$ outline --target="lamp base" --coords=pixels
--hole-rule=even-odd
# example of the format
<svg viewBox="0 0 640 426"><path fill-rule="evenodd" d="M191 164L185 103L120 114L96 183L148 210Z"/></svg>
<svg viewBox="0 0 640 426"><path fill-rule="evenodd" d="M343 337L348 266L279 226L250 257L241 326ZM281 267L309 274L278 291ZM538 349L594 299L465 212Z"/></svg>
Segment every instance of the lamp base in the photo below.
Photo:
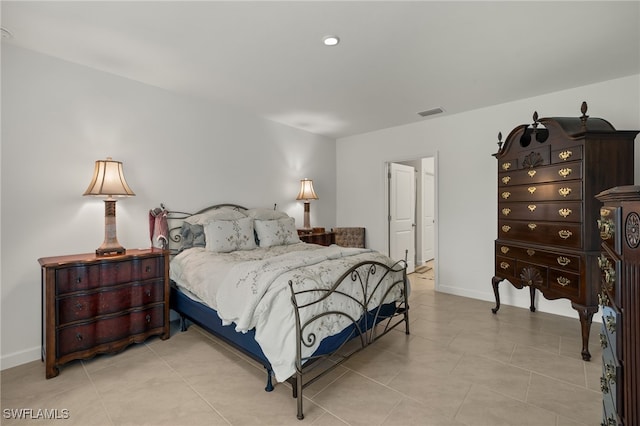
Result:
<svg viewBox="0 0 640 426"><path fill-rule="evenodd" d="M126 250L118 242L116 234L116 217L115 212L116 204L116 200L109 198L105 200L105 239L101 246L96 251L96 255L101 256L109 256L125 254Z"/></svg>

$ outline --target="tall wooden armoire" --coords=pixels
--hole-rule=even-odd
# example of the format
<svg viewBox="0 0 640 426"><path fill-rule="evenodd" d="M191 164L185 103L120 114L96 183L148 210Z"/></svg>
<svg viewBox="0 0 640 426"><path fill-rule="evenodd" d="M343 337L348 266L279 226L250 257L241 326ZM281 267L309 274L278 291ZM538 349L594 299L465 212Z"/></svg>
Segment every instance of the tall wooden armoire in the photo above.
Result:
<svg viewBox="0 0 640 426"><path fill-rule="evenodd" d="M563 117L539 118L536 112L533 116L533 123L520 125L512 130L503 144L499 135L499 151L494 155L498 161L498 237L495 242L495 275L492 280L496 301L495 314L500 307L499 283L506 279L517 288L529 287L531 299L530 311L535 311L535 293L538 289L546 299L566 298L577 311L581 322L582 346L581 355L584 360L590 360L589 335L593 315L598 309L600 238L597 224L600 214L600 203L594 196L610 187L634 184L634 141L637 131L618 131L605 119L588 117L586 103L582 103L582 116L574 118Z"/></svg>

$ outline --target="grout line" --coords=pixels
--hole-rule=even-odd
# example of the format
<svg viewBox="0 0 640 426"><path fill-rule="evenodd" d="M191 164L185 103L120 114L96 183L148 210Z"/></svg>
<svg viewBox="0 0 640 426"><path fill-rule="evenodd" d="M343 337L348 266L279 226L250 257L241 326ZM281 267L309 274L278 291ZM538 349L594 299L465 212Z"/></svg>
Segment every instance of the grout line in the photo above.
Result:
<svg viewBox="0 0 640 426"><path fill-rule="evenodd" d="M103 409L106 414L109 421L112 426L115 425L115 424L108 409L107 408L104 403L104 400L102 395L97 388L94 381L86 367L84 361L81 361L81 363L82 367L90 382L98 398Z"/></svg>

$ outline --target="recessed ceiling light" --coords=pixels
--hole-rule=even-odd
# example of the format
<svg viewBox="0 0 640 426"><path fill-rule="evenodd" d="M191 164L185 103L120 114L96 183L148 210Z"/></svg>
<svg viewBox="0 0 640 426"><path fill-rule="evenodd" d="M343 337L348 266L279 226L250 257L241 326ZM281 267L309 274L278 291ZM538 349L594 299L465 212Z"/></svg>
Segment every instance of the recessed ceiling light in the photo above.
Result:
<svg viewBox="0 0 640 426"><path fill-rule="evenodd" d="M330 35L323 37L323 39L322 40L324 45L329 46L333 46L337 45L340 41L339 37L338 37L334 35Z"/></svg>

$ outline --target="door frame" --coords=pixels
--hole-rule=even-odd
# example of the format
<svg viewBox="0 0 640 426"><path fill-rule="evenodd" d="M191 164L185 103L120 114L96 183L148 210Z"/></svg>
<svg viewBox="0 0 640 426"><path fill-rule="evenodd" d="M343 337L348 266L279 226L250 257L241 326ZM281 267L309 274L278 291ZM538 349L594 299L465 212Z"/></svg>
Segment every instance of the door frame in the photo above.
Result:
<svg viewBox="0 0 640 426"><path fill-rule="evenodd" d="M384 184L384 203L383 210L385 217L384 219L386 230L384 237L387 250L387 254L389 254L390 246L390 236L389 211L390 199L388 179L388 173L391 163L404 163L430 157L434 158L434 243L434 286L436 291L439 290L439 160L439 152L427 154L410 156L405 156L401 158L395 158L387 160L382 163L382 172ZM414 228L416 233L419 231L417 226Z"/></svg>

